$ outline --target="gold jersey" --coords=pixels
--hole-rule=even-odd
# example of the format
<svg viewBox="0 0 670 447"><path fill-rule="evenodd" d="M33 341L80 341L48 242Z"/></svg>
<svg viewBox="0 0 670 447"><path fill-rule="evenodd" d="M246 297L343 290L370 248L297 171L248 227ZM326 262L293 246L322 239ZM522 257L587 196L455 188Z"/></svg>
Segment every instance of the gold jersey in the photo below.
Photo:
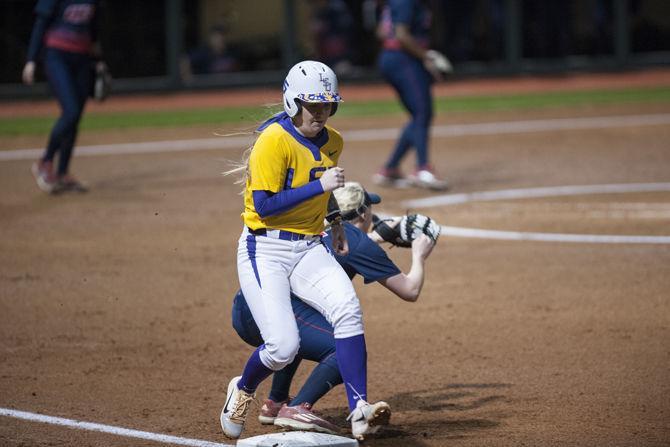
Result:
<svg viewBox="0 0 670 447"><path fill-rule="evenodd" d="M275 193L289 189L294 189L320 178L325 170L337 165L343 146L342 136L328 125L316 139L308 139L297 132L289 118L271 124L263 130L252 148L249 161L249 171L244 194L245 209L242 215L243 223L253 230L264 228L284 230L302 234L313 235L321 233L325 228L323 223L327 208L330 192L318 195L300 203L284 212L263 218L256 212L253 199L253 191L268 191Z"/></svg>

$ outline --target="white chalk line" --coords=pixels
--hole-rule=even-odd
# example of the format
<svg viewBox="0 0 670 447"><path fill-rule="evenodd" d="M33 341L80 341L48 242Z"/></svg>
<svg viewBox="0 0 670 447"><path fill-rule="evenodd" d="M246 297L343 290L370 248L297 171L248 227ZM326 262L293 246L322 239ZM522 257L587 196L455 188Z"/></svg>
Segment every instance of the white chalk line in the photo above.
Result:
<svg viewBox="0 0 670 447"><path fill-rule="evenodd" d="M488 230L458 227L442 226L442 235L467 238L491 239L500 240L523 241L559 242L582 243L623 244L670 244L670 236L647 236L625 235L599 235L577 234L546 233L532 232L521 232L494 230Z"/></svg>
<svg viewBox="0 0 670 447"><path fill-rule="evenodd" d="M463 124L433 126L431 132L434 137L449 137L522 133L584 129L597 129L670 124L670 114L639 115L571 118ZM182 152L209 150L219 150L242 149L249 146L253 141L253 136L241 136L178 140L158 141L80 146L76 148L77 156L90 156ZM378 129L356 130L342 132L345 142L361 142L379 140L387 141L396 139L401 131L397 128L382 128ZM45 148L31 148L0 151L0 161L21 160L32 160L38 158L43 152Z"/></svg>
<svg viewBox="0 0 670 447"><path fill-rule="evenodd" d="M404 201L402 206L409 207L426 207L447 206L472 202L552 197L597 194L609 194L670 191L670 183L633 183L629 184L574 185L567 186L545 187L513 189L455 194L448 194Z"/></svg>
<svg viewBox="0 0 670 447"><path fill-rule="evenodd" d="M637 183L635 184L619 184L585 185L532 188L514 189L456 194L451 194L404 201L401 205L405 208L427 208L441 206L447 206L472 202L521 199L544 197L569 196L595 194L629 193L650 192L663 192L670 191L670 183ZM670 244L670 236L618 235L601 235L524 232L491 230L446 226L442 226L443 234L457 237L523 241L567 242L582 243L637 244Z"/></svg>
<svg viewBox="0 0 670 447"><path fill-rule="evenodd" d="M433 134L438 137L538 132L542 131L670 124L670 114L542 120L437 126L433 127ZM448 195L405 201L404 207L430 207L460 204L469 202L577 195L661 191L670 191L670 183L650 183L646 184L626 184L592 185L516 189ZM550 241L557 242L665 244L670 243L670 236L596 235L500 231L447 226L442 226L443 234L457 237L525 241ZM148 142L85 146L78 147L78 156L180 152L214 149L230 149L244 147L250 143L252 137L220 137L204 139ZM0 407L0 415L20 419L72 428L172 444L199 447L233 447L232 445L155 433L20 411ZM376 130L352 131L345 133L346 141L362 141L396 139L398 129L378 129ZM42 153L43 148L0 151L0 161L34 159Z"/></svg>
<svg viewBox="0 0 670 447"><path fill-rule="evenodd" d="M0 408L0 416L10 417L24 420L68 427L69 428L105 433L125 437L141 439L164 443L196 447L234 447L233 445L180 437L143 431L95 423L81 421L32 413L5 408Z"/></svg>

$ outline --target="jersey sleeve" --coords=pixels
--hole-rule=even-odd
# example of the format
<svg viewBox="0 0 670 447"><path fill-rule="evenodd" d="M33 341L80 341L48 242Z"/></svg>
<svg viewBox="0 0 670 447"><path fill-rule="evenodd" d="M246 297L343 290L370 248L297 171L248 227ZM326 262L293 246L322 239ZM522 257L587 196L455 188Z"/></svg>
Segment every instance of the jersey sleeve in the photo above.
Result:
<svg viewBox="0 0 670 447"><path fill-rule="evenodd" d="M42 43L43 39L47 26L48 19L44 16L38 15L36 18L29 43L26 58L26 60L34 62L37 58L38 54L42 47Z"/></svg>
<svg viewBox="0 0 670 447"><path fill-rule="evenodd" d="M256 212L263 218L284 212L307 200L324 192L320 182L316 180L295 189L287 189L271 195L265 191L253 191L253 199Z"/></svg>
<svg viewBox="0 0 670 447"><path fill-rule="evenodd" d="M328 126L329 141L326 147L328 154L328 156L332 159L334 164L338 165L340 157L343 151L344 144L343 139L340 133L336 130Z"/></svg>
<svg viewBox="0 0 670 447"><path fill-rule="evenodd" d="M334 256L351 278L357 274L361 275L364 279L365 284L385 279L401 273L399 269L388 256L384 250L363 232L349 223L345 223L345 227L348 243L349 241L349 254L345 256L340 256L336 255ZM330 236L326 243L331 243Z"/></svg>
<svg viewBox="0 0 670 447"><path fill-rule="evenodd" d="M282 190L287 172L288 164L286 148L277 134L271 133L263 132L256 141L250 155L249 164L249 169L250 179L249 188L253 191L268 191L276 193Z"/></svg>
<svg viewBox="0 0 670 447"><path fill-rule="evenodd" d="M366 284L392 277L402 272L398 268L391 260L383 249L376 243L366 236L360 239L359 247L349 261L349 265L352 267L363 277Z"/></svg>

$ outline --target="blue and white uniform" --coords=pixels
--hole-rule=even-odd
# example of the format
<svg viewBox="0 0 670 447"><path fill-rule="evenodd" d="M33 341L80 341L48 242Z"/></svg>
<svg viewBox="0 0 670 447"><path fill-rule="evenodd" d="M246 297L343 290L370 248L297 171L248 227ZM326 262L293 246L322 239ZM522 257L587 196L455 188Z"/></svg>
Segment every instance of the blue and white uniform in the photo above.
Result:
<svg viewBox="0 0 670 447"><path fill-rule="evenodd" d="M399 24L407 26L412 36L420 46L428 49L431 23L431 13L422 0L389 0L382 11L381 22L381 30L383 34L382 50L379 60L379 69L384 77L398 93L403 105L411 115L411 119L402 132L389 159L384 167L389 170L396 170L404 157L412 147L416 150L417 170L426 169L429 165L428 143L429 131L433 116L432 77L423 65L423 61L418 59L404 50L395 35L394 27Z"/></svg>
<svg viewBox="0 0 670 447"><path fill-rule="evenodd" d="M59 158L57 172L59 176L67 175L79 124L92 82L92 46L97 39L98 0L39 0L35 6L36 21L32 32L26 60L35 62L43 47L45 69L51 89L57 98L62 112L60 117L52 129L46 150L42 158L42 162L51 162L58 152Z"/></svg>

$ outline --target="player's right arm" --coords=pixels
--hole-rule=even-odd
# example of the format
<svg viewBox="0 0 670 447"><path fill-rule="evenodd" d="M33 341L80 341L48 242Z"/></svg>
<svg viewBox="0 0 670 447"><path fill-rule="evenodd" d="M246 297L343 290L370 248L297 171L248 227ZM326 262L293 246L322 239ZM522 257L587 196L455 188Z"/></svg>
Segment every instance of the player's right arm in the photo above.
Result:
<svg viewBox="0 0 670 447"><path fill-rule="evenodd" d="M425 262L435 245L431 239L425 235L419 235L412 243L412 263L408 274L402 273L386 278L377 281L405 301L413 302L417 301L423 286L425 277Z"/></svg>
<svg viewBox="0 0 670 447"><path fill-rule="evenodd" d="M248 187L251 191L255 209L259 216L263 218L280 214L315 196L331 191L344 185L344 178L343 169L336 167L326 170L319 179L314 180L296 188L284 188L284 183L289 169L287 148L277 136L264 133L258 139L251 153L249 161L250 181Z"/></svg>
<svg viewBox="0 0 670 447"><path fill-rule="evenodd" d="M34 78L37 56L42 47L44 35L53 15L56 5L55 0L39 0L34 11L36 15L35 23L32 30L27 53L26 63L22 72L22 81L27 85L32 85L34 82Z"/></svg>
<svg viewBox="0 0 670 447"><path fill-rule="evenodd" d="M358 274L363 277L365 284L378 282L403 300L413 302L417 300L423 287L425 275L424 265L434 246L433 242L428 236L420 235L412 243L412 264L408 273L403 273L388 256L384 249L371 239L368 235L347 222L346 227L353 242L350 255L346 257L335 256L337 260L351 276Z"/></svg>

